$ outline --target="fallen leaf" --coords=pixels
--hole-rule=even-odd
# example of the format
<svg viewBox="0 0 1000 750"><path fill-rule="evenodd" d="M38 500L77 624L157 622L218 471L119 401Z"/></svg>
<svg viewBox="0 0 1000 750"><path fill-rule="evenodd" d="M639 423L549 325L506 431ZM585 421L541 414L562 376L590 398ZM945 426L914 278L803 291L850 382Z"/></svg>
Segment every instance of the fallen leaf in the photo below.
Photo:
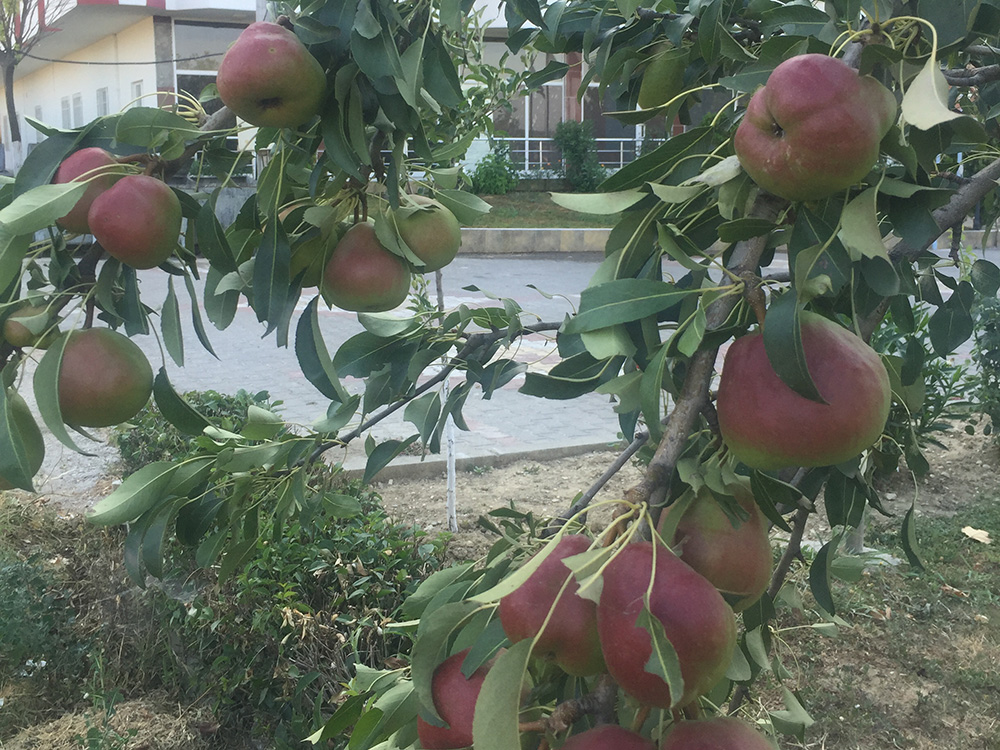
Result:
<svg viewBox="0 0 1000 750"><path fill-rule="evenodd" d="M962 528L962 532L972 539L985 544L990 544L992 541L987 531L973 528L968 526Z"/></svg>

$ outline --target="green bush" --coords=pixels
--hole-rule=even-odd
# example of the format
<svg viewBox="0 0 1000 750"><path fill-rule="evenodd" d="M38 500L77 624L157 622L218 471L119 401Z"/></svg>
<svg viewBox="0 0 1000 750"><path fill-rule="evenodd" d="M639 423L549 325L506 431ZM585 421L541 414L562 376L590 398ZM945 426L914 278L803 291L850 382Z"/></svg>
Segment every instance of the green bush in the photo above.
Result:
<svg viewBox="0 0 1000 750"><path fill-rule="evenodd" d="M479 161L472 175L473 191L480 195L504 195L516 189L519 180L517 166L511 161L509 143L502 140L492 142L492 151Z"/></svg>
<svg viewBox="0 0 1000 750"><path fill-rule="evenodd" d="M590 122L563 121L557 124L553 140L561 152L563 161L562 174L569 184L572 190L579 192L593 192L605 178L605 170L599 163L596 152L596 142L593 136Z"/></svg>
<svg viewBox="0 0 1000 750"><path fill-rule="evenodd" d="M991 420L986 426L985 430L988 434L992 433L995 439L1000 439L1000 432L997 428L1000 424L1000 300L993 298L983 298L979 303L976 320L973 358L978 370L978 380L975 392L978 409Z"/></svg>
<svg viewBox="0 0 1000 750"><path fill-rule="evenodd" d="M120 454L122 476L126 477L152 462L171 459L187 455L192 449L194 438L179 431L164 418L152 402L128 423L114 428L111 439ZM235 395L226 395L213 391L192 391L183 395L189 404L217 426L230 431L239 432L245 424L248 407L254 405L273 410L280 402L270 404L268 392L264 391L252 395L241 389Z"/></svg>
<svg viewBox="0 0 1000 750"><path fill-rule="evenodd" d="M264 527L251 560L243 570L218 586L205 579L193 594L177 595L178 590L191 591L190 579L182 579L188 566L178 563L176 583L151 594L155 617L170 636L169 671L182 681L189 696L203 695L213 702L216 715L226 729L253 728L251 732L280 748L301 747L301 740L315 729L319 707L330 707L358 664L381 668L387 659L408 650L408 637L385 628L397 615L401 604L423 578L440 567L444 541L432 541L425 532L391 522L382 508L379 496L355 482L337 490L360 500L361 512L348 520L318 512L310 518L278 528Z"/></svg>
<svg viewBox="0 0 1000 750"><path fill-rule="evenodd" d="M918 475L926 473L929 468L921 450L930 444L941 445L935 436L952 428L955 421L968 418L973 407L967 396L976 378L969 367L934 355L929 334L930 311L923 305L914 307L912 331L908 320L903 326L888 313L883 324L872 336L871 345L875 350L889 358L890 364L895 363L894 396L882 441L876 452L878 473L885 474L895 472L900 457L905 456L908 467Z"/></svg>

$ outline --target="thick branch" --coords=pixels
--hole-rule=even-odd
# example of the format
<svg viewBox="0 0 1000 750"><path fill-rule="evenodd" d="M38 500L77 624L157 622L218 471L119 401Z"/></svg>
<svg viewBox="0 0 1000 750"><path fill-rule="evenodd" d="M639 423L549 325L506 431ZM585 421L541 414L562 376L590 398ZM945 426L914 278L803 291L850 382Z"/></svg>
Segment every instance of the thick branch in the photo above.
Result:
<svg viewBox="0 0 1000 750"><path fill-rule="evenodd" d="M662 504L676 465L694 428L699 415L708 402L710 386L718 353L718 347L697 350L689 363L683 386L675 407L668 420L661 440L640 484L628 491L627 496L631 502L646 502L655 507ZM736 276L756 269L767 242L767 236L762 236L739 242L734 249L727 267ZM712 330L724 325L736 307L738 300L737 295L726 295L714 302L707 310L707 329ZM769 194L760 192L750 213L752 217L774 221L787 205L785 201ZM728 284L728 280L723 280L719 285Z"/></svg>
<svg viewBox="0 0 1000 750"><path fill-rule="evenodd" d="M948 84L952 86L976 86L995 81L1000 80L1000 64L995 64L976 68L966 69L962 68L958 69L945 69L942 71Z"/></svg>
<svg viewBox="0 0 1000 750"><path fill-rule="evenodd" d="M236 116L228 107L223 106L209 117L200 128L204 132L228 130L236 126ZM188 166L195 155L204 145L204 141L196 141L187 147L181 156L166 163L164 169L164 177L170 177Z"/></svg>
<svg viewBox="0 0 1000 750"><path fill-rule="evenodd" d="M890 257L894 260L912 260L927 250L938 237L957 223L962 221L982 198L997 186L997 182L1000 178L1000 157L978 172L956 191L947 204L933 212L933 217L940 231L936 236L930 238L918 247L914 247L901 240L894 245L890 251Z"/></svg>

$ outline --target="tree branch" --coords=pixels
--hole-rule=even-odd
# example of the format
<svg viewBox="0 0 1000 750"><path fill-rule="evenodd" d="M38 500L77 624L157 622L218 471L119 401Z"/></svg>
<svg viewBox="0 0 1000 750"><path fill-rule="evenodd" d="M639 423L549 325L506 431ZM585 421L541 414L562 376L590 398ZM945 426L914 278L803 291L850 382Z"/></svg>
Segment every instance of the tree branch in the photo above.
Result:
<svg viewBox="0 0 1000 750"><path fill-rule="evenodd" d="M673 411L669 417L661 440L641 482L625 494L631 502L645 502L653 506L654 523L658 518L659 508L663 503L675 468L699 416L709 399L709 389L719 348L698 349L690 360L684 382ZM767 242L767 235L738 242L726 267L736 276L756 269ZM710 331L724 325L736 307L739 299L734 295L726 295L715 301L707 310L706 329ZM774 221L786 206L788 202L760 191L748 216ZM729 284L728 280L723 280L720 285Z"/></svg>
<svg viewBox="0 0 1000 750"><path fill-rule="evenodd" d="M960 86L965 87L976 86L995 81L1000 80L1000 63L976 68L943 69L942 72L948 84L952 86Z"/></svg>

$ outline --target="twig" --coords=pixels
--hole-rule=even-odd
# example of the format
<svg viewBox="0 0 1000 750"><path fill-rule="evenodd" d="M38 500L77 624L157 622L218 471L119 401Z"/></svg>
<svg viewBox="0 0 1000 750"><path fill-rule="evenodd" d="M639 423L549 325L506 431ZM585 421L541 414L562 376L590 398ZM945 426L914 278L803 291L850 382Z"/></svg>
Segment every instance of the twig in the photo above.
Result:
<svg viewBox="0 0 1000 750"><path fill-rule="evenodd" d="M614 704L617 696L618 686L610 675L605 674L598 679L593 691L579 698L565 701L557 705L553 712L546 718L530 722L523 722L518 726L521 732L534 732L555 734L567 731L577 720L586 715L594 715L599 723L614 723Z"/></svg>

